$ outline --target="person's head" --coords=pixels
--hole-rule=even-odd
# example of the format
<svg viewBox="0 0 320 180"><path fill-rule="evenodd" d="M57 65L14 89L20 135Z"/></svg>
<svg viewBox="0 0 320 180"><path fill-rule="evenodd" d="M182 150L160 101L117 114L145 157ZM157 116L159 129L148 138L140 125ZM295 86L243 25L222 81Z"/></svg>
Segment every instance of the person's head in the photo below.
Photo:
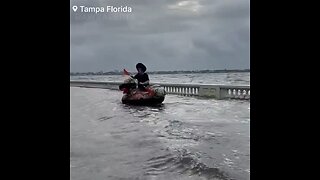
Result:
<svg viewBox="0 0 320 180"><path fill-rule="evenodd" d="M144 73L142 69L141 68L137 68L137 70L139 74L143 74Z"/></svg>
<svg viewBox="0 0 320 180"><path fill-rule="evenodd" d="M143 74L146 70L147 69L146 66L141 63L137 63L139 64L136 64L136 68L139 74Z"/></svg>

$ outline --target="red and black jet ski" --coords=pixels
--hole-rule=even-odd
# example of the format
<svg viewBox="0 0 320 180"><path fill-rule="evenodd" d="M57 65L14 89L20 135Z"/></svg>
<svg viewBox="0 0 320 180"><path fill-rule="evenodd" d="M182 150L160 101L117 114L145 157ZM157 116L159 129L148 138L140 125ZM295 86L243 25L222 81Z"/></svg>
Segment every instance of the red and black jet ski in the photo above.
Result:
<svg viewBox="0 0 320 180"><path fill-rule="evenodd" d="M137 88L137 84L135 80L130 76L126 70L124 70L126 78L123 84L119 85L119 89L123 92L122 103L126 104L141 105L153 105L160 104L164 101L166 93L163 87L162 87L158 85L147 86L144 91Z"/></svg>

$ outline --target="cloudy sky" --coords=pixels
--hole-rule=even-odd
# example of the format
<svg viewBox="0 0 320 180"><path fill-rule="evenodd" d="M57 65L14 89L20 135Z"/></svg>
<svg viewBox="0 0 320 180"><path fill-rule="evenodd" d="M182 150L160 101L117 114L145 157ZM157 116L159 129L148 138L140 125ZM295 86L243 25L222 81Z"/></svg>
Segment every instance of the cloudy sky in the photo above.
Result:
<svg viewBox="0 0 320 180"><path fill-rule="evenodd" d="M149 71L166 70L179 70L232 69L236 68L242 69L250 67L249 46L249 40L250 20L249 13L250 9L249 4L249 0L71 0L70 6L71 28L71 59L70 64L72 72L89 72L121 70L124 68L131 70L135 70L135 63L142 62L147 66ZM80 12L79 7L77 12L73 12L71 7L75 5L80 6L80 5L93 7L104 7L104 13L90 13ZM127 6L132 8L132 13L106 13L106 6Z"/></svg>

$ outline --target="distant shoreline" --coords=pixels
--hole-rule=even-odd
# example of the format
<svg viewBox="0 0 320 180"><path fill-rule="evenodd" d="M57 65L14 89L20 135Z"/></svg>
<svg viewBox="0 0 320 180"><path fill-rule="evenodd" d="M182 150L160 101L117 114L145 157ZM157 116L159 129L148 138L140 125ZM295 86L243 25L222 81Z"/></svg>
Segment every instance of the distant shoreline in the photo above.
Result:
<svg viewBox="0 0 320 180"><path fill-rule="evenodd" d="M250 69L238 70L239 69L229 70L224 69L226 70L208 70L190 71L151 71L146 73L151 74L191 74L208 73L237 73L250 72ZM119 71L104 72L100 71L101 72L70 72L70 76L76 76L93 75L121 75L124 73Z"/></svg>

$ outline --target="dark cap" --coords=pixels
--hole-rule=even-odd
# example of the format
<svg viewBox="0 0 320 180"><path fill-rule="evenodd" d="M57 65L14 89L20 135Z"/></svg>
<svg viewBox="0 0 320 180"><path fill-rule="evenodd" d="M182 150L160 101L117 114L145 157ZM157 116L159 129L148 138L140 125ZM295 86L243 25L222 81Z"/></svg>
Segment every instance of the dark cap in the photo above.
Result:
<svg viewBox="0 0 320 180"><path fill-rule="evenodd" d="M136 64L136 69L141 68L141 69L144 73L147 69L145 65L141 63L137 63L139 64Z"/></svg>

